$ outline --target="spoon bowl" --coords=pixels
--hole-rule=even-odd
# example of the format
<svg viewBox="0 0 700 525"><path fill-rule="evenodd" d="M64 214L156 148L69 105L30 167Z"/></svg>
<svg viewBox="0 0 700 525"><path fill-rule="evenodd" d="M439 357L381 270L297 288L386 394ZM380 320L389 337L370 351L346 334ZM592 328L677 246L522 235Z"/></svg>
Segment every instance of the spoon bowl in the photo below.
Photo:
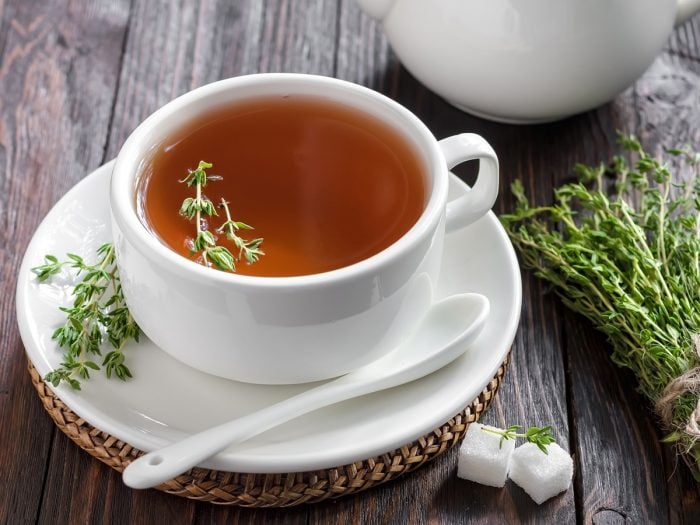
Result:
<svg viewBox="0 0 700 525"><path fill-rule="evenodd" d="M447 365L466 351L471 343L480 333L488 317L490 307L488 299L481 294L466 293L453 295L434 304L409 338L385 356L352 372L258 411L192 435L183 440L146 454L129 464L123 472L123 480L126 485L138 489L154 487L186 471L231 445L243 442L267 430L314 410L353 398L407 383L425 376Z"/></svg>

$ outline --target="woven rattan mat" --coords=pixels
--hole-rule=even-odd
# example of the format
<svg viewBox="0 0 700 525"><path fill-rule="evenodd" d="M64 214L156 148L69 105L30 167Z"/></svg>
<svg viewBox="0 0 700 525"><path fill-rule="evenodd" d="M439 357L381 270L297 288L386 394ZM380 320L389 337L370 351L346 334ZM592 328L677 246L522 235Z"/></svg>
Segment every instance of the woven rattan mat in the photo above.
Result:
<svg viewBox="0 0 700 525"><path fill-rule="evenodd" d="M385 454L350 464L318 471L278 474L258 474L225 472L196 468L158 487L162 491L183 497L220 504L248 507L284 507L317 502L356 493L397 478L412 471L460 443L469 424L479 419L495 395L503 379L509 359L508 355L493 378L474 402L441 426L411 443ZM48 388L30 361L29 370L34 385L45 408L58 427L81 448L119 472L143 452L92 426L76 415Z"/></svg>

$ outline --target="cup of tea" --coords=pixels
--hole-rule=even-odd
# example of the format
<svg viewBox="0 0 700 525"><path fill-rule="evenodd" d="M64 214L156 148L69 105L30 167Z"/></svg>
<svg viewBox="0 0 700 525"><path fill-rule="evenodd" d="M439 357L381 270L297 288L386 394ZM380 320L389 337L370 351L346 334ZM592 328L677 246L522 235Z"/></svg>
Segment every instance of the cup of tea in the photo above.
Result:
<svg viewBox="0 0 700 525"><path fill-rule="evenodd" d="M325 379L347 373L387 353L408 336L431 305L446 232L468 226L492 207L498 192L498 159L486 140L474 134L455 135L438 142L418 118L396 102L368 88L334 78L297 74L257 74L224 80L198 88L170 102L150 116L130 136L117 156L110 187L112 227L123 291L132 315L144 332L161 349L191 367L228 379L267 384L299 383ZM209 231L216 242L225 242L219 225L227 218L253 226L264 253L253 265L239 260L235 272L217 270L192 247L195 231ZM448 203L448 169L472 158L481 162L473 189ZM197 191L205 192L213 204L225 198L227 207L197 222L180 214L182 204ZM206 187L197 189L186 181L202 160L210 165Z"/></svg>

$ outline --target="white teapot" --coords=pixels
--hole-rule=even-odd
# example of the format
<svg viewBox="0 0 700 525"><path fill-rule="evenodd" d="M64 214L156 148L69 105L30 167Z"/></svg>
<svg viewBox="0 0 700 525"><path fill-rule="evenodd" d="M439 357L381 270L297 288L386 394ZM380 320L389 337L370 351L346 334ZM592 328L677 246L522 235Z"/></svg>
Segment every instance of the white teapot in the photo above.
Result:
<svg viewBox="0 0 700 525"><path fill-rule="evenodd" d="M357 0L362 9L382 22L383 28L394 50L407 69L424 84L460 109L492 120L515 123L531 123L555 120L593 108L609 100L634 82L648 67L659 52L676 24L682 23L700 8L700 0Z"/></svg>

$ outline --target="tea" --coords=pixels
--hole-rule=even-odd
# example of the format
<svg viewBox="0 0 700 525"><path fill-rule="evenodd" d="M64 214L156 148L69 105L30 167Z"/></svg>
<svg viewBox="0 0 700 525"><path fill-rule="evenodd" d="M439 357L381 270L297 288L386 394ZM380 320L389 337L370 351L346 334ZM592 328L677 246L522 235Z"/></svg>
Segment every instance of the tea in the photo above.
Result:
<svg viewBox="0 0 700 525"><path fill-rule="evenodd" d="M155 151L141 176L137 193L137 208L142 221L162 242L185 257L190 257L194 225L177 214L183 199L192 195L192 189L179 182L202 160L213 163L210 173L220 175L223 179L210 181L204 191L215 204L225 197L229 202L233 218L255 226L254 236L265 238L262 247L266 255L250 266L241 261L235 270L240 274L264 276L294 276L326 272L361 261L385 249L411 228L423 211L426 199L425 167L406 138L376 117L323 99L294 95L245 100L200 116L172 135ZM213 232L218 224L215 216L208 227Z"/></svg>

